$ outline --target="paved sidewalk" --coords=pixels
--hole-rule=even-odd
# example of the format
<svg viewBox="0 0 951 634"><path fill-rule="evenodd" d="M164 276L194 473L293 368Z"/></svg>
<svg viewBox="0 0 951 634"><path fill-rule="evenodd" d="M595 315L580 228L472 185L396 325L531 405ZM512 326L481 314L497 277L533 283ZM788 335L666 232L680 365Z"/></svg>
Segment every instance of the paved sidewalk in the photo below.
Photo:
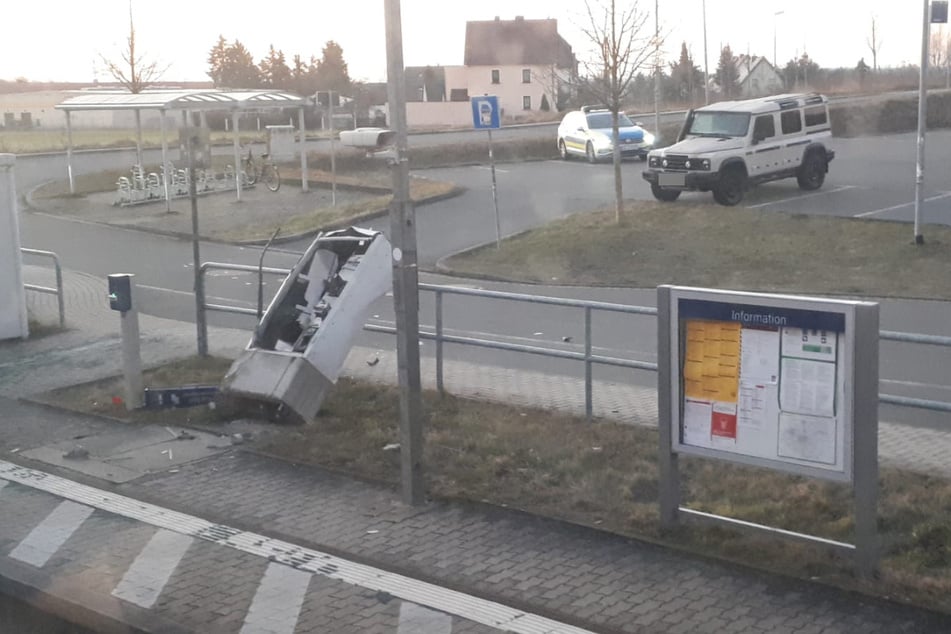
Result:
<svg viewBox="0 0 951 634"><path fill-rule="evenodd" d="M119 373L118 317L106 307L104 280L66 272L68 332L34 340L0 343L0 450L6 462L0 461L0 504L17 512L0 514L0 575L74 603L84 603L105 617L149 630L209 632L270 631L445 633L512 631L685 632L951 632L951 618L812 584L772 576L521 513L475 505L429 503L416 509L402 505L397 491L283 463L235 448L121 485L112 485L31 463L18 456L27 448L80 436L109 433L117 424L97 418L60 412L10 399ZM447 389L453 392L580 411L584 392L576 380L447 362ZM951 435L883 424L880 445L883 461L909 468L948 470L939 458L951 449ZM141 315L142 357L148 365L194 353L194 325ZM599 412L639 424L656 424L656 406L650 391L612 383L595 386ZM395 381L395 358L386 352L372 368L364 362L374 350L355 349L345 371L375 381ZM212 354L234 356L248 339L248 332L213 328L209 334ZM55 298L30 293L31 307L47 321L55 321ZM174 560L165 577L142 579L139 561ZM28 266L29 281L48 285L46 270ZM266 622L260 614L284 601L288 605ZM54 472L80 482L73 484L31 469ZM424 361L424 380L432 382L432 368ZM59 528L49 533L51 516Z"/></svg>

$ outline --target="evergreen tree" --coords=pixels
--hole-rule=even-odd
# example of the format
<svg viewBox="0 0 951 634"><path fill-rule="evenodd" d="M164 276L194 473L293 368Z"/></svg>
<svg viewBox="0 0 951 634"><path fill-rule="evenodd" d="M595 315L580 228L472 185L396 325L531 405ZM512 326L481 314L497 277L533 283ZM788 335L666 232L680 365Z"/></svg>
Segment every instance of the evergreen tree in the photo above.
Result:
<svg viewBox="0 0 951 634"><path fill-rule="evenodd" d="M687 47L686 42L682 42L680 57L677 63L670 63L670 69L669 96L678 101L692 103L695 99L697 90L702 89L703 77L702 71L695 65Z"/></svg>
<svg viewBox="0 0 951 634"><path fill-rule="evenodd" d="M271 88L286 90L290 88L291 84L291 71L286 63L284 53L279 50L275 50L274 46L270 44L268 56L260 62L259 67L261 79L264 85Z"/></svg>
<svg viewBox="0 0 951 634"><path fill-rule="evenodd" d="M316 68L316 80L319 89L343 93L349 92L351 82L342 49L339 44L330 39L325 45L322 52L322 57Z"/></svg>
<svg viewBox="0 0 951 634"><path fill-rule="evenodd" d="M739 87L737 83L738 77L738 72L736 68L734 56L729 45L725 45L722 49L716 73L715 80L721 91L722 95L725 99L732 99L739 95Z"/></svg>

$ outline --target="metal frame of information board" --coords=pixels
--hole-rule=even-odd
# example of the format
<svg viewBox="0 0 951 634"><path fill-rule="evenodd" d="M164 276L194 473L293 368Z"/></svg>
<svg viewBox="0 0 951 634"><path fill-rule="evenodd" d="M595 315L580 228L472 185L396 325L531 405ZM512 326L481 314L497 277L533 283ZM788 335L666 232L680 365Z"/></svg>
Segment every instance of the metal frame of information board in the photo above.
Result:
<svg viewBox="0 0 951 634"><path fill-rule="evenodd" d="M878 471L878 303L670 286L658 286L658 405L660 440L660 522L668 528L683 518L724 524L815 544L854 555L860 574L871 575L877 567L879 554L877 527ZM850 544L693 510L680 505L680 481L678 459L680 453L852 484L855 503L855 544ZM803 390L803 384L783 384L781 374L808 371L832 376L834 399L791 400ZM775 369L763 362L774 374L762 381L743 374L742 359L749 352L749 361L775 358ZM702 365L704 377L696 379L697 346L706 346L723 355L718 361L707 356L700 362L718 364L725 379L712 378L712 366ZM827 331L832 333L830 346L801 345L802 352L792 352L797 341ZM798 407L831 408L820 412L785 412ZM765 342L761 358L753 356L754 341ZM751 388L761 388L767 398L749 399ZM821 453L821 457L790 452L789 447ZM702 423L709 425L710 439L702 436ZM801 439L806 430L816 430L816 437ZM760 403L757 415L751 415L753 401ZM797 355L817 354L816 359L799 359ZM816 441L834 441L831 449ZM749 351L742 345L748 339Z"/></svg>

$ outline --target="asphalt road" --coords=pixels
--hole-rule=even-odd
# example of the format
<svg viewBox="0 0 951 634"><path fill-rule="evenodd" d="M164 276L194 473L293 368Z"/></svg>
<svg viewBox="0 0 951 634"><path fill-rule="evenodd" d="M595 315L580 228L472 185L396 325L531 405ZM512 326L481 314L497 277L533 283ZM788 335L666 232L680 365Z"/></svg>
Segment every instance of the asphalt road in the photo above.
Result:
<svg viewBox="0 0 951 634"><path fill-rule="evenodd" d="M179 319L194 318L192 255L190 243L132 231L71 222L27 213L22 219L23 245L56 251L71 268L99 275L122 271L136 272L143 312ZM915 134L835 140L836 157L825 186L817 192L801 193L793 180L763 185L750 192L744 204L767 212L777 210L910 221L913 215ZM614 174L609 164L591 165L581 161L544 161L496 166L502 231L505 236L544 224L556 218L612 203ZM496 240L490 174L484 166L432 169L420 175L456 182L468 188L464 196L417 208L419 258L422 266L431 266L441 257L467 247ZM446 326L457 333L476 337L486 333L505 340L580 349L583 334L581 313L455 298L446 303ZM942 350L883 344L883 392L950 400L951 365ZM655 329L651 319L614 316L596 318L594 352L649 361L654 360ZM951 311L939 302L883 302L883 328L948 335ZM580 366L538 357L450 347L448 353L468 360L572 374L580 373ZM653 292L624 289L576 289L490 285L516 291L649 305L653 304ZM210 301L255 306L256 276L245 274L220 274L209 280L208 296ZM951 176L938 167L926 173L926 199L922 222L950 222ZM21 190L65 172L65 157L58 156L18 158L17 175ZM134 161L134 151L81 153L76 158L75 173L93 172ZM258 264L260 249L202 243L202 260ZM640 176L644 164L636 161L623 164L625 197L648 199L651 192ZM930 132L926 165L945 166L951 156L951 132ZM309 239L267 254L267 266L290 267ZM654 378L648 373L601 368L595 377L652 385ZM434 325L432 296L422 294L420 320L424 329ZM946 416L905 412L901 419L927 425L944 423ZM376 323L392 323L392 302L383 299L374 311ZM251 328L248 318L216 314L214 323ZM367 333L364 344L392 347L392 339ZM381 218L367 224L387 231L388 220ZM685 193L685 199L710 195ZM277 288L275 279L266 288Z"/></svg>

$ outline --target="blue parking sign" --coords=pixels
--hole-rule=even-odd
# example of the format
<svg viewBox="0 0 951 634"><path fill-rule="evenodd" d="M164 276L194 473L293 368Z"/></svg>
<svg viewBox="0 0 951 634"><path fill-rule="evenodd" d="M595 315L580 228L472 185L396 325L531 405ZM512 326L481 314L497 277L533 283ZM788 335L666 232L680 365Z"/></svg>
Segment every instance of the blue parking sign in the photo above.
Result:
<svg viewBox="0 0 951 634"><path fill-rule="evenodd" d="M473 124L475 129L496 129L500 128L500 111L497 96L487 96L471 97L471 103L473 118Z"/></svg>

